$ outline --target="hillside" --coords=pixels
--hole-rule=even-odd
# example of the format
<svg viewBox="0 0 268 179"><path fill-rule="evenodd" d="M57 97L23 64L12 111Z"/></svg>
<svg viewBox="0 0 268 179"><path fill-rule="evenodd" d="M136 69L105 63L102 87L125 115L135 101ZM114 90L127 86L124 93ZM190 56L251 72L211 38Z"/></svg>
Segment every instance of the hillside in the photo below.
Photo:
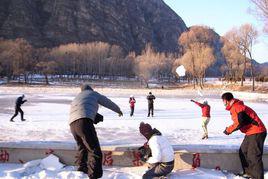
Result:
<svg viewBox="0 0 268 179"><path fill-rule="evenodd" d="M1 0L0 3L0 37L8 39L14 39L20 37L24 38L36 47L51 47L69 43L79 43L97 41L101 41L121 46L126 52L133 51L139 52L145 47L146 43L152 43L153 47L158 51L173 52L178 49L177 39L181 33L188 29L183 20L161 0L81 0L77 1L69 0Z"/></svg>

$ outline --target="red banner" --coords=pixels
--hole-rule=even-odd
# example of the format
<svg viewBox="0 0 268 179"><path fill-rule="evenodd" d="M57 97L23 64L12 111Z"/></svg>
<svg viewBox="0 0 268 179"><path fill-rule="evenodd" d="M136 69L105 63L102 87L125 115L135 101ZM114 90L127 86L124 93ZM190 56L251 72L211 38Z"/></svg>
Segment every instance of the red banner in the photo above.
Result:
<svg viewBox="0 0 268 179"><path fill-rule="evenodd" d="M103 165L108 166L112 166L113 165L112 152L113 151L110 151L102 153L104 154L103 161Z"/></svg>
<svg viewBox="0 0 268 179"><path fill-rule="evenodd" d="M8 162L9 160L9 153L5 150L0 150L0 162Z"/></svg>
<svg viewBox="0 0 268 179"><path fill-rule="evenodd" d="M193 160L192 167L195 168L200 167L201 162L200 155L199 153L195 153L194 155L193 153Z"/></svg>
<svg viewBox="0 0 268 179"><path fill-rule="evenodd" d="M140 154L138 151L133 151L133 154L134 160L132 161L134 166L142 166L143 164L143 162L139 159L141 159Z"/></svg>

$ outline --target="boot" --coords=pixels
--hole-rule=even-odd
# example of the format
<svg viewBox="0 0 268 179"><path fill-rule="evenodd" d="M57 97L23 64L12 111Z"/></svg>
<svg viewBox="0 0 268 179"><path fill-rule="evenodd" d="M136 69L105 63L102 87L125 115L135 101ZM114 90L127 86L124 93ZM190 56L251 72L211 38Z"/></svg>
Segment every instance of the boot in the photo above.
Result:
<svg viewBox="0 0 268 179"><path fill-rule="evenodd" d="M204 134L206 135L203 135L202 140L207 139L208 139L208 135Z"/></svg>
<svg viewBox="0 0 268 179"><path fill-rule="evenodd" d="M254 178L250 175L244 172L240 172L242 173L239 173L236 175L244 178L247 179L252 179Z"/></svg>
<svg viewBox="0 0 268 179"><path fill-rule="evenodd" d="M86 174L87 174L88 170L88 168L84 166L79 166L77 170L78 171L80 171Z"/></svg>

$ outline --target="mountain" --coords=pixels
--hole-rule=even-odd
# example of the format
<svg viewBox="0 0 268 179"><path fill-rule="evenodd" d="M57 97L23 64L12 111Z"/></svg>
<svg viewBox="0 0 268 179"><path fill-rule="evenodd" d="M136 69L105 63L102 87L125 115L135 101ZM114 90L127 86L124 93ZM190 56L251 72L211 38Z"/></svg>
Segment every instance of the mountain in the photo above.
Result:
<svg viewBox="0 0 268 179"><path fill-rule="evenodd" d="M181 33L188 30L183 20L161 0L0 0L0 37L7 39L24 38L36 47L53 47L61 44L74 43L82 43L96 41L101 41L121 46L127 52L132 51L140 53L147 43L151 43L156 50L164 52L175 52L178 48L177 40Z"/></svg>
<svg viewBox="0 0 268 179"><path fill-rule="evenodd" d="M259 64L262 66L268 67L268 62L266 62L264 63Z"/></svg>

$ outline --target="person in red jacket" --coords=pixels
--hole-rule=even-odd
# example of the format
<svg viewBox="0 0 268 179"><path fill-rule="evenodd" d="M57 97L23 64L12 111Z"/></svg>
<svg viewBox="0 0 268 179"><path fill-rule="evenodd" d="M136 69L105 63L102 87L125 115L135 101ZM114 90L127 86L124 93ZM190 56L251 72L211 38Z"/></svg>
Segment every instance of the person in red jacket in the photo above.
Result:
<svg viewBox="0 0 268 179"><path fill-rule="evenodd" d="M203 135L202 139L208 139L208 133L207 126L210 120L210 104L209 106L207 101L202 102L204 103L203 104L198 102L191 99L191 102L193 102L202 108L202 127L204 131L204 135Z"/></svg>
<svg viewBox="0 0 268 179"><path fill-rule="evenodd" d="M131 95L129 99L130 107L131 110L130 115L132 117L134 113L134 110L136 101L133 95Z"/></svg>
<svg viewBox="0 0 268 179"><path fill-rule="evenodd" d="M234 98L234 96L229 92L222 94L222 99L225 106L226 106L226 110L230 111L231 117L234 123L228 127L224 130L224 134L229 135L235 131L239 130L243 133L245 133L245 136L239 150L239 155L243 170L242 176L249 176L255 179L264 179L264 172L262 159L264 142L267 134L266 129L263 123L254 110L244 104L243 101Z"/></svg>

